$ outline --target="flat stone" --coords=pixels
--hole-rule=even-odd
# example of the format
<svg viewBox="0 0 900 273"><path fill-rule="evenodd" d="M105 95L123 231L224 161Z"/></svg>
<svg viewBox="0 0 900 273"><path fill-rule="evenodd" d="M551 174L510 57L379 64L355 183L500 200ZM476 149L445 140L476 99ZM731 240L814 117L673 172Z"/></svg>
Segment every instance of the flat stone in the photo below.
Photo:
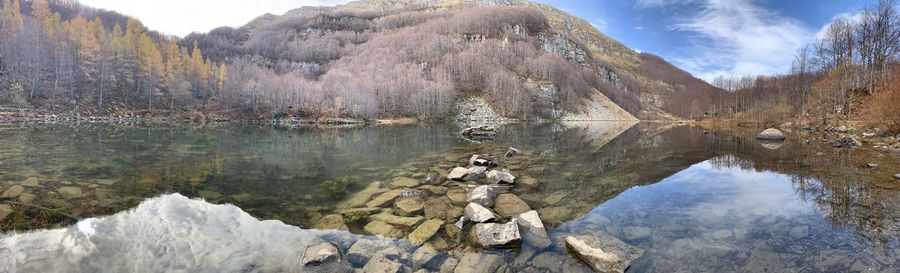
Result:
<svg viewBox="0 0 900 273"><path fill-rule="evenodd" d="M405 191L402 189L394 189L381 194L365 204L368 207L386 207L392 205L394 200L401 195Z"/></svg>
<svg viewBox="0 0 900 273"><path fill-rule="evenodd" d="M383 253L377 253L366 263L362 270L365 273L395 273L400 272L403 267L399 262L388 259Z"/></svg>
<svg viewBox="0 0 900 273"><path fill-rule="evenodd" d="M494 211L501 216L506 217L510 217L514 216L530 211L531 209L523 200L514 194L510 193L505 193L497 195L494 201Z"/></svg>
<svg viewBox="0 0 900 273"><path fill-rule="evenodd" d="M22 186L31 187L36 187L41 186L37 177L27 177L26 180L21 183Z"/></svg>
<svg viewBox="0 0 900 273"><path fill-rule="evenodd" d="M411 188L419 186L420 184L419 180L413 178L405 177L396 177L391 181L391 185L396 188L399 187Z"/></svg>
<svg viewBox="0 0 900 273"><path fill-rule="evenodd" d="M550 245L551 241L541 220L537 212L532 210L513 217L519 225L520 234L522 234L523 241L527 244L539 248L544 248Z"/></svg>
<svg viewBox="0 0 900 273"><path fill-rule="evenodd" d="M426 219L420 216L411 217L407 217L399 216L388 213L382 213L378 214L370 215L369 219L372 220L382 221L390 224L409 227L414 227Z"/></svg>
<svg viewBox="0 0 900 273"><path fill-rule="evenodd" d="M495 189L487 185L483 185L475 188L471 191L467 193L467 202L472 203L476 203L485 207L492 207L494 203L494 198L498 195Z"/></svg>
<svg viewBox="0 0 900 273"><path fill-rule="evenodd" d="M408 238L413 245L422 245L429 239L440 230L445 221L438 219L431 219L426 221L417 227L413 232L408 235Z"/></svg>
<svg viewBox="0 0 900 273"><path fill-rule="evenodd" d="M337 213L342 215L347 222L356 222L368 219L369 216L382 210L381 208L370 208L366 207L364 208L358 208L342 209L337 211Z"/></svg>
<svg viewBox="0 0 900 273"><path fill-rule="evenodd" d="M425 217L428 219L450 219L451 210L453 207L452 203L449 198L442 196L440 197L431 199L425 202L424 207Z"/></svg>
<svg viewBox="0 0 900 273"><path fill-rule="evenodd" d="M415 196L410 197L402 197L395 200L394 204L395 212L402 216L410 216L420 214L423 212L425 203L421 197Z"/></svg>
<svg viewBox="0 0 900 273"><path fill-rule="evenodd" d="M506 266L504 259L501 256L493 254L473 253L466 253L459 261L453 272L458 273L488 273L499 272L499 269Z"/></svg>
<svg viewBox="0 0 900 273"><path fill-rule="evenodd" d="M603 234L601 235L588 235L566 236L565 241L568 248L580 259L586 263L596 272L624 272L631 264L635 260L643 254L643 250L626 244L617 238Z"/></svg>
<svg viewBox="0 0 900 273"><path fill-rule="evenodd" d="M330 243L321 243L307 247L301 260L302 272L330 272L347 273L352 272L352 268L343 260L340 252L334 244Z"/></svg>
<svg viewBox="0 0 900 273"><path fill-rule="evenodd" d="M497 221L499 218L496 214L489 209L479 204L475 203L469 203L464 210L465 219L478 223L491 222Z"/></svg>
<svg viewBox="0 0 900 273"><path fill-rule="evenodd" d="M371 235L379 235L390 238L401 238L403 235L402 231L391 225L385 222L376 220L370 222L364 226L364 231Z"/></svg>
<svg viewBox="0 0 900 273"><path fill-rule="evenodd" d="M314 226L314 228L322 230L337 230L348 231L349 229L344 220L343 216L338 214L330 214L332 215L327 215L321 218Z"/></svg>
<svg viewBox="0 0 900 273"><path fill-rule="evenodd" d="M425 244L417 249L412 255L411 259L414 267L419 268L423 268L433 270L438 270L440 266L443 261L441 253L430 244Z"/></svg>
<svg viewBox="0 0 900 273"><path fill-rule="evenodd" d="M19 197L25 190L24 186L18 185L14 185L4 191L0 197L5 198L7 198L11 199Z"/></svg>
<svg viewBox="0 0 900 273"><path fill-rule="evenodd" d="M509 173L509 171L504 169L505 170L492 170L487 172L486 175L488 182L492 183L501 184L514 184L516 177Z"/></svg>
<svg viewBox="0 0 900 273"><path fill-rule="evenodd" d="M347 252L347 260L352 264L359 267L365 265L372 256L376 253L384 252L384 250L392 246L390 242L385 240L358 239Z"/></svg>
<svg viewBox="0 0 900 273"><path fill-rule="evenodd" d="M439 271L439 273L451 273L455 272L455 270L459 263L459 259L452 257L448 257L441 265Z"/></svg>
<svg viewBox="0 0 900 273"><path fill-rule="evenodd" d="M57 190L61 197L66 200L70 200L75 199L82 198L83 194L81 188L75 187L62 187Z"/></svg>
<svg viewBox="0 0 900 273"><path fill-rule="evenodd" d="M365 206L368 201L375 195L383 192L385 190L381 188L381 181L375 181L370 183L362 190L358 192L353 193L343 200L337 203L336 206L338 208L347 208L360 207Z"/></svg>
<svg viewBox="0 0 900 273"><path fill-rule="evenodd" d="M495 223L479 223L475 225L471 232L474 242L483 247L506 247L513 246L521 240L521 236L519 232L517 220L514 219L508 223L503 224Z"/></svg>
<svg viewBox="0 0 900 273"><path fill-rule="evenodd" d="M451 170L448 176L448 179L458 181L462 181L465 176L468 172L468 168L459 167L455 167L455 168Z"/></svg>
<svg viewBox="0 0 900 273"><path fill-rule="evenodd" d="M448 198L454 206L465 206L468 204L466 191L461 189L450 189L452 190L448 190L446 194Z"/></svg>
<svg viewBox="0 0 900 273"><path fill-rule="evenodd" d="M0 204L0 222L1 222L11 214L14 212L12 208L9 204Z"/></svg>
<svg viewBox="0 0 900 273"><path fill-rule="evenodd" d="M625 236L626 239L631 240L641 239L646 237L650 237L651 229L647 227L643 227L631 226L632 227L627 227L623 228L623 232Z"/></svg>

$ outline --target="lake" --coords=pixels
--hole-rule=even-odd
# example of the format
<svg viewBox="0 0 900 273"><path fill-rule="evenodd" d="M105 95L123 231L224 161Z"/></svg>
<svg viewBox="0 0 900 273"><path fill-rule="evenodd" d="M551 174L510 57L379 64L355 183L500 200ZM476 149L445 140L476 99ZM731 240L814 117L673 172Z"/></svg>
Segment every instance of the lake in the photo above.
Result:
<svg viewBox="0 0 900 273"><path fill-rule="evenodd" d="M898 272L900 257L900 182L891 176L900 171L900 157L866 150L835 149L817 142L815 134L787 131L788 141L777 143L757 143L751 130L715 131L664 123L589 122L585 123L525 123L500 126L495 141L475 142L458 137L459 127L447 124L326 128L226 124L195 127L172 125L49 124L45 125L0 125L0 272L302 272L299 257L309 245L324 241L334 243L345 253L362 240L397 248L404 266L411 269L446 270L468 254L500 257L506 269L516 272L590 272L589 266L573 257L562 238L574 235L601 234L642 250L627 272ZM479 182L446 180L453 167L466 167L472 154L487 154L517 178L515 183L494 208L501 217L535 209L546 229L551 244L538 247L528 243L487 249L471 242L469 227L454 230L453 224L464 212L467 186ZM423 261L424 251L405 238L426 218L441 220L440 229L424 244L437 250ZM505 158L509 146L520 149L523 153ZM413 202L411 211L399 204L401 199Z"/></svg>

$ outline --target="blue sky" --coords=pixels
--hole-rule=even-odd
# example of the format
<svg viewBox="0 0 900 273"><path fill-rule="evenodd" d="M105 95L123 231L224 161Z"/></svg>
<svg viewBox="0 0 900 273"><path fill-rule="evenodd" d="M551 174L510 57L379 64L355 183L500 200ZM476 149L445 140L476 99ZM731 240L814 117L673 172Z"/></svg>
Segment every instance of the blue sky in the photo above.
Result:
<svg viewBox="0 0 900 273"><path fill-rule="evenodd" d="M681 68L707 81L718 75L733 75L737 76L784 73L790 69L791 58L796 50L805 44L812 43L817 33L837 16L853 16L866 5L867 1L847 0L788 0L655 0L607 1L537 0L556 7L590 22L602 32L634 49L659 55Z"/></svg>

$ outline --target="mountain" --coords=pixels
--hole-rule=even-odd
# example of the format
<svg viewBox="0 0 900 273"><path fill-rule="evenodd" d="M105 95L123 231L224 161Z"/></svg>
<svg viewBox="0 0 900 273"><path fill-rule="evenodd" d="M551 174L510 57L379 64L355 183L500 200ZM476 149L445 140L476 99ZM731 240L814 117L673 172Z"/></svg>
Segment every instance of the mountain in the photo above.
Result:
<svg viewBox="0 0 900 273"><path fill-rule="evenodd" d="M334 7L304 7L279 15L264 15L239 28L220 28L204 34L193 34L181 39L182 47L196 43L214 61L229 63L229 80L220 98L224 109L267 115L382 117L416 116L420 118L441 118L456 113L486 113L512 118L613 120L652 119L699 114L709 94L719 90L654 55L637 52L598 31L585 21L549 6L521 0L362 0ZM476 107L488 107L487 111L477 111Z"/></svg>

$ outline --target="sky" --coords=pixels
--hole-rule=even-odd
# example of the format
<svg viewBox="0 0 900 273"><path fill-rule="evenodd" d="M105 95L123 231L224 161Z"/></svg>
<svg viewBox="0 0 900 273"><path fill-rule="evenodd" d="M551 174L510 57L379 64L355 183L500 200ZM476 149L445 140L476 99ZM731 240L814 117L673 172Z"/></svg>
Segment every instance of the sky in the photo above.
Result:
<svg viewBox="0 0 900 273"><path fill-rule="evenodd" d="M602 32L636 50L655 54L702 79L709 81L718 76L768 75L788 72L792 57L798 48L813 42L817 34L838 16L853 17L867 2L856 0L636 0L623 1L603 0L592 1L572 0L536 0L555 7L588 21ZM240 26L265 13L279 14L303 6L334 5L347 2L346 0L80 0L83 4L115 11L138 18L149 28L168 34L183 36L192 32L205 32L220 26Z"/></svg>

